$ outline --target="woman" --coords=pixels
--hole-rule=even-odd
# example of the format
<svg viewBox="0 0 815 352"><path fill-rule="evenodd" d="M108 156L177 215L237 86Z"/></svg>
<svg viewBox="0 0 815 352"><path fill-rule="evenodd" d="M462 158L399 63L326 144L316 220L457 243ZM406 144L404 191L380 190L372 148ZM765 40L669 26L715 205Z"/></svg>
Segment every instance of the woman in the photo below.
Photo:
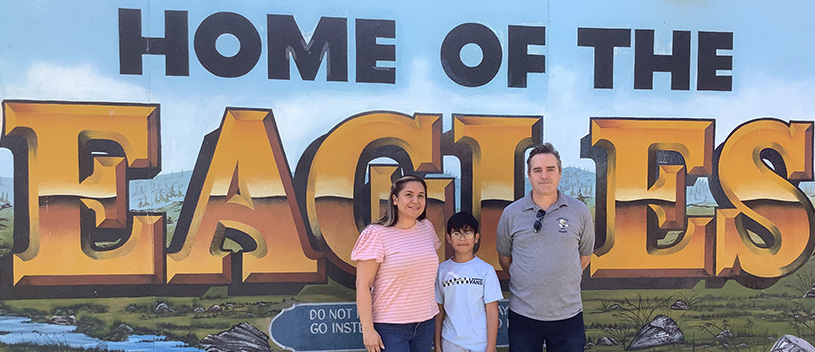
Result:
<svg viewBox="0 0 815 352"><path fill-rule="evenodd" d="M386 215L363 230L352 251L351 259L357 262L356 295L357 309L361 324L364 345L369 352L379 352L383 349L388 352L417 351L431 351L435 328L434 317L439 311L435 300L434 283L439 262L436 251L441 244L430 221L425 219L426 196L427 192L424 180L416 176L404 176L393 183L390 194L391 204L387 210Z"/></svg>

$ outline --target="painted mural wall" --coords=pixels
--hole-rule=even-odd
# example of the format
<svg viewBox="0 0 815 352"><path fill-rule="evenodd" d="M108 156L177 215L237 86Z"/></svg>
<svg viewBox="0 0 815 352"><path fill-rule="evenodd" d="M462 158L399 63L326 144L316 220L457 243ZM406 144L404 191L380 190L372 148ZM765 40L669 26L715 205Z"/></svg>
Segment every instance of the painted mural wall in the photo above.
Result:
<svg viewBox="0 0 815 352"><path fill-rule="evenodd" d="M809 2L707 1L415 1L403 4L374 1L9 1L0 2L0 98L3 104L0 143L0 327L0 349L39 348L186 351L203 350L236 339L270 350L362 350L354 303L355 264L349 256L360 230L385 210L391 180L403 174L420 174L428 180L428 216L443 241L445 220L458 210L473 212L482 225L480 257L495 266L504 286L508 277L499 267L495 244L497 222L504 207L530 190L524 165L528 147L551 141L564 157L560 190L588 204L596 221L597 247L583 278L583 303L590 350L611 351L642 346L658 351L766 351L781 345L815 350L815 238L813 131L815 120L815 38L810 34L815 6ZM648 345L646 329L666 323L667 343ZM506 328L506 304L501 304L502 334ZM437 251L442 261L453 252L444 246Z"/></svg>

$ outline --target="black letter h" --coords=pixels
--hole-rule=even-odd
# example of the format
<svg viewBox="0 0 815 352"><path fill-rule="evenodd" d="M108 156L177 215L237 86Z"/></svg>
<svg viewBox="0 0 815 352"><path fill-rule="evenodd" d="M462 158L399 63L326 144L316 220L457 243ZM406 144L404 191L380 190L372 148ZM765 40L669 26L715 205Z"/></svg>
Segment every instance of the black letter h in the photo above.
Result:
<svg viewBox="0 0 815 352"><path fill-rule="evenodd" d="M119 8L119 48L120 74L129 74L142 75L142 55L165 55L165 74L169 76L189 76L189 53L187 11L165 11L165 38L151 38L142 36L141 11L137 9L123 9Z"/></svg>

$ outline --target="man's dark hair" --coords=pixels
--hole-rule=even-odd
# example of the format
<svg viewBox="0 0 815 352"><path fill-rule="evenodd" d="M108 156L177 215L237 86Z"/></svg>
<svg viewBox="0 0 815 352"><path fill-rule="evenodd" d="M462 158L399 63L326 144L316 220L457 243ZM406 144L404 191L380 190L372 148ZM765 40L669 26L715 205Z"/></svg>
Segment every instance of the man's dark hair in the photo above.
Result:
<svg viewBox="0 0 815 352"><path fill-rule="evenodd" d="M561 158L559 153L552 144L547 142L541 145L537 145L532 148L527 159L527 170L529 170L532 157L538 154L551 154L555 156L557 160L558 168L562 172L562 165Z"/></svg>
<svg viewBox="0 0 815 352"><path fill-rule="evenodd" d="M446 228L446 232L449 236L453 231L459 231L461 232L470 230L477 234L479 233L479 226L478 222L473 215L467 212L458 212L451 216L448 220ZM473 248L473 253L477 253L477 252L480 247L480 239L475 244Z"/></svg>

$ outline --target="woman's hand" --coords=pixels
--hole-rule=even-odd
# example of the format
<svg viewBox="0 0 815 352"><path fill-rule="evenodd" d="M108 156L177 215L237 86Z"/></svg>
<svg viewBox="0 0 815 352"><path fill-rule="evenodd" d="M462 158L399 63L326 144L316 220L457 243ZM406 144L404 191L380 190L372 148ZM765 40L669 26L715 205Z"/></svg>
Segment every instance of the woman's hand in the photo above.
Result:
<svg viewBox="0 0 815 352"><path fill-rule="evenodd" d="M366 330L363 330L363 342L365 347L368 352L380 352L385 349L385 347L382 341L380 336L377 331L371 328L369 332L367 328Z"/></svg>

